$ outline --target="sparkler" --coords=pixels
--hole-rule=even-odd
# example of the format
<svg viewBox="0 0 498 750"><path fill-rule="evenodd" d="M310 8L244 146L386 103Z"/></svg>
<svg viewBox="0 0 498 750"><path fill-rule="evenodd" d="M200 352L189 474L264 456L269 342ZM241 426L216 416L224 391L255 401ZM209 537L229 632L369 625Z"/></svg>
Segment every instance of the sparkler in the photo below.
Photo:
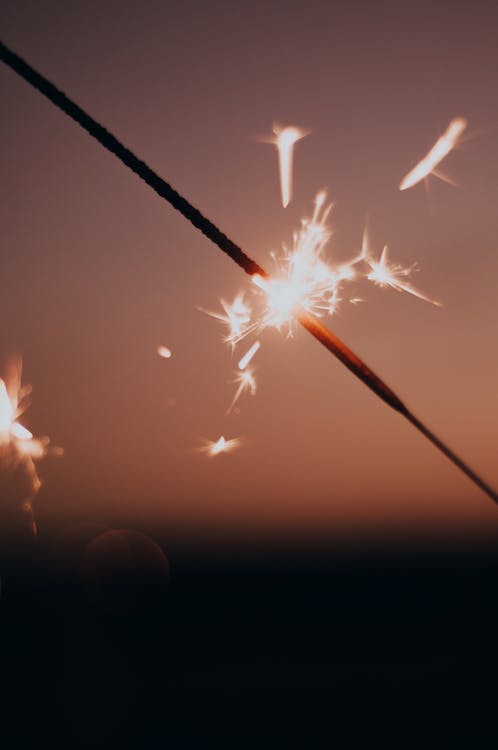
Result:
<svg viewBox="0 0 498 750"><path fill-rule="evenodd" d="M439 138L435 144L426 155L402 180L399 187L400 190L405 190L412 187L425 178L430 174L432 174L444 180L448 179L436 170L437 167L446 156L455 148L459 141L461 136L467 125L467 121L463 118L453 118L444 134Z"/></svg>
<svg viewBox="0 0 498 750"><path fill-rule="evenodd" d="M0 59L74 120L102 145L116 156L212 241L247 273L252 276L257 275L264 283L270 280L265 271L214 225L141 160L125 147L110 133L17 55L0 42ZM368 387L390 406L401 414L428 439L494 501L498 503L498 494L473 471L417 418L410 411L396 394L356 355L315 316L311 310L300 307L297 300L292 316ZM227 441L223 439L226 448Z"/></svg>
<svg viewBox="0 0 498 750"><path fill-rule="evenodd" d="M308 135L308 131L301 130L294 126L289 126L284 128L274 125L273 130L276 137L271 139L269 142L274 143L277 147L279 159L279 167L282 204L284 208L288 206L292 197L292 176L294 145L301 139Z"/></svg>
<svg viewBox="0 0 498 750"><path fill-rule="evenodd" d="M30 486L30 491L22 506L23 512L27 518L32 534L36 535L36 525L33 512L33 500L41 486L35 463L45 457L49 451L58 454L63 453L60 448L49 448L49 437L35 438L31 432L18 421L19 417L26 411L30 404L31 386L21 386L21 374L22 366L20 357L9 361L4 381L0 378L0 461L6 464L22 465L26 472Z"/></svg>

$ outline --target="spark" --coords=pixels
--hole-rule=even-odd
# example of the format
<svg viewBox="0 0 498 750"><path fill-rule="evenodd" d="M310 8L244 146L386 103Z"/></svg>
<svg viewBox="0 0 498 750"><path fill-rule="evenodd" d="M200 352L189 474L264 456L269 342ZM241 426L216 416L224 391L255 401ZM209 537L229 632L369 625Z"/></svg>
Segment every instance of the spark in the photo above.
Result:
<svg viewBox="0 0 498 750"><path fill-rule="evenodd" d="M305 131L293 126L289 126L281 128L277 125L273 125L273 131L276 137L270 141L277 145L279 160L279 167L282 204L284 208L288 206L292 198L292 181L293 159L294 147L297 142L309 134L309 131Z"/></svg>
<svg viewBox="0 0 498 750"><path fill-rule="evenodd" d="M230 414L241 395L247 391L253 396L256 394L257 387L255 378L253 373L250 369L245 369L238 373L234 381L238 386L233 399L226 413Z"/></svg>
<svg viewBox="0 0 498 750"><path fill-rule="evenodd" d="M251 361L254 356L259 349L261 345L259 340L253 344L243 357L239 360L238 366L240 370L245 370L245 369Z"/></svg>
<svg viewBox="0 0 498 750"><path fill-rule="evenodd" d="M461 136L467 125L467 121L463 118L454 118L450 122L446 131L440 137L435 144L426 155L402 180L399 186L399 190L405 190L412 187L425 178L430 174L434 174L442 179L447 179L435 170L444 158L455 148L459 141Z"/></svg>
<svg viewBox="0 0 498 750"><path fill-rule="evenodd" d="M230 453L241 445L241 438L235 438L227 440L224 436L221 436L217 441L206 441L206 445L201 450L206 453L210 457L214 457L223 453Z"/></svg>
<svg viewBox="0 0 498 750"><path fill-rule="evenodd" d="M430 303L437 306L441 306L441 303L426 296L407 281L406 280L416 266L405 268L397 264L389 264L388 259L388 249L385 245L380 258L378 262L370 258L366 258L371 270L367 277L370 280L381 287L389 287L399 291L403 291Z"/></svg>
<svg viewBox="0 0 498 750"><path fill-rule="evenodd" d="M245 302L243 292L236 296L231 304L222 299L219 301L225 313L214 312L200 308L201 311L218 320L225 324L228 328L228 333L224 340L227 343L233 348L253 327L251 323L251 317L252 311L249 305Z"/></svg>
<svg viewBox="0 0 498 750"><path fill-rule="evenodd" d="M224 313L208 313L222 322L229 328L225 340L233 347L245 337L254 332L260 333L267 328L285 329L288 336L292 336L301 312L309 313L319 317L326 315L333 316L342 301L347 300L355 304L363 299L357 295L347 296L346 286L365 278L382 287L388 287L411 294L425 301L438 304L411 285L408 279L415 266L408 268L388 263L386 247L379 261L374 260L370 251L368 233L364 231L360 251L347 262L336 263L325 257L325 250L333 232L327 221L333 205L327 202L326 193L322 191L316 195L313 216L302 220L300 229L294 233L292 246L283 245L281 256L271 253L276 268L272 276L252 275L255 292L263 293L264 305L254 308L244 301L243 294L238 294L231 306L221 299ZM244 356L239 363L246 361Z"/></svg>
<svg viewBox="0 0 498 750"><path fill-rule="evenodd" d="M50 441L48 437L35 438L31 432L17 420L29 408L31 388L27 386L21 386L21 376L22 364L20 358L14 358L8 363L5 380L0 378L0 460L5 464L22 464L30 481L30 493L22 508L30 515L33 532L37 533L32 513L32 500L42 485L34 462L42 459L50 452L59 454L63 453L61 448L49 448Z"/></svg>
<svg viewBox="0 0 498 750"><path fill-rule="evenodd" d="M171 358L172 354L170 349L167 346L161 345L157 347L157 354L162 358L167 359Z"/></svg>

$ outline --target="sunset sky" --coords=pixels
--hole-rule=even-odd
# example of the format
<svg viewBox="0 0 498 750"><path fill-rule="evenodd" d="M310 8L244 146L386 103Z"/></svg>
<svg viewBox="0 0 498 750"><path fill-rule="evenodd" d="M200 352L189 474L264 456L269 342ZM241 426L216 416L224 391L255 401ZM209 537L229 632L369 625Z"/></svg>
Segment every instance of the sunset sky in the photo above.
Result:
<svg viewBox="0 0 498 750"><path fill-rule="evenodd" d="M443 303L441 309L404 294L362 283L358 288L363 304L343 304L329 326L397 392L407 405L494 487L498 486L498 107L497 8L491 3L377 2L174 2L0 3L1 39L70 96L185 196L263 266L311 212L315 194L324 187L334 203L329 257L347 260L359 250L367 216L374 250L379 254L387 242L392 259L406 266L418 262L413 284ZM155 522L188 529L260 528L371 532L395 528L498 527L497 507L412 427L380 401L302 329L291 340L269 329L255 358L258 394L239 401L240 413L225 415L235 389L230 382L245 343L233 355L222 342L223 328L197 308L214 309L251 285L243 272L185 220L63 114L9 70L0 65L0 153L2 158L0 288L0 361L22 352L25 380L34 385L33 404L22 423L66 449L63 458L48 457L39 468L44 484L36 503L50 515ZM459 187L435 179L400 193L398 184L457 115L469 122L462 144L441 167ZM312 132L295 147L293 202L281 208L276 149L261 142L275 123L296 125ZM220 437L245 439L239 451L211 459L196 450L203 440ZM162 360L155 351L160 344L170 347L172 358Z"/></svg>

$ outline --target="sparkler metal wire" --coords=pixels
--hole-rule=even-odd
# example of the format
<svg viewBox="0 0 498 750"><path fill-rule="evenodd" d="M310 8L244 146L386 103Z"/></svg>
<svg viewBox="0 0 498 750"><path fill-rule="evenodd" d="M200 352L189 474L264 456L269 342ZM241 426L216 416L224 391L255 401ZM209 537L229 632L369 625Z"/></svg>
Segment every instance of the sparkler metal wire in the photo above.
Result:
<svg viewBox="0 0 498 750"><path fill-rule="evenodd" d="M140 177L159 195L167 201L250 276L258 275L264 278L269 278L268 274L236 244L171 186L108 131L49 81L0 41L0 59L82 127L103 146ZM342 362L345 366L386 403L402 415L498 505L498 494L463 461L438 438L410 411L396 394L355 354L316 317L307 311L302 310L296 313L297 320L330 352Z"/></svg>

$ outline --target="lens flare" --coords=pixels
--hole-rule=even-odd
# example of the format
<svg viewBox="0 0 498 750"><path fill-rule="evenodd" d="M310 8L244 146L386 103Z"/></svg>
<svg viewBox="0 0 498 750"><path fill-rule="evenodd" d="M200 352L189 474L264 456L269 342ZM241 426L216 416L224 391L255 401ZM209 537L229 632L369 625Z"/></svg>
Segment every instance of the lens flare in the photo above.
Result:
<svg viewBox="0 0 498 750"><path fill-rule="evenodd" d="M436 168L440 163L457 145L463 132L467 126L467 121L463 118L454 118L450 123L445 133L439 138L435 144L426 155L401 181L399 188L402 191L412 187L425 178L430 174L434 175L448 181L446 177L437 172Z"/></svg>

